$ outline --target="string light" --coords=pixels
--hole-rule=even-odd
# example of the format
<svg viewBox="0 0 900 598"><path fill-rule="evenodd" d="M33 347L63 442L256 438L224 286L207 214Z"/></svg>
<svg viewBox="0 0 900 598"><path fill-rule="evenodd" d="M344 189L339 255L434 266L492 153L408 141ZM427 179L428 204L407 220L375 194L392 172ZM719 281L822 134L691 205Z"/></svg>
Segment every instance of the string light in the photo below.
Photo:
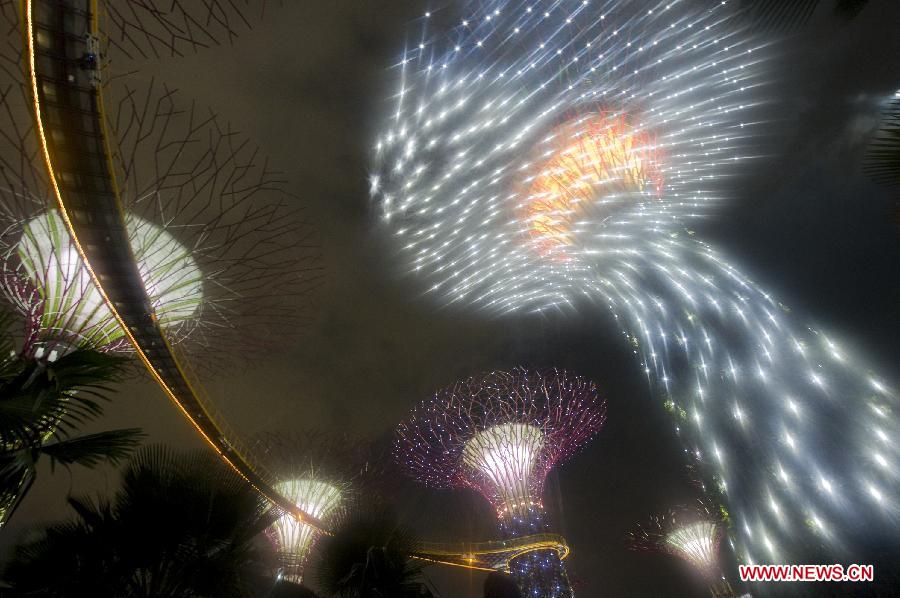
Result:
<svg viewBox="0 0 900 598"><path fill-rule="evenodd" d="M598 398L596 388L592 383L558 370L539 372L518 368L508 372L498 371L460 381L438 392L415 409L409 419L398 427L394 453L397 462L411 475L427 485L437 487L468 487L482 494L494 506L504 538L516 538L545 532L548 528L542 501L545 480L552 467L581 448L602 426L605 420L605 402ZM555 598L572 596L560 554L550 549L530 551L511 560L509 567L520 588L528 595Z"/></svg>
<svg viewBox="0 0 900 598"><path fill-rule="evenodd" d="M608 308L638 356L654 391L673 404L676 431L709 478L728 481L727 508L743 521L756 522L757 534L737 528L736 551L744 559L803 561L809 546L822 547L827 558L848 547L851 535L863 541L867 531L896 524L883 516L898 507L897 449L891 439L900 435L894 391L858 360L782 304L701 239L691 227L727 200L720 190L752 152L756 106L764 101L768 54L753 43L733 1L709 7L674 1L639 8L622 0L604 5L603 16L576 3L535 10L518 2L502 2L502 13L486 22L482 3L465 3L468 25L449 36L461 51L443 47L446 32L434 33L433 53L408 53L401 69L404 88L379 139L385 148L373 159L380 186L371 193L387 230L398 232L400 258L438 301L473 306L490 314L571 309L586 298ZM784 521L806 521L808 512L815 512L823 526L785 527ZM415 145L410 157L393 138L402 129ZM399 161L422 165L416 174L392 166ZM448 64L438 74L427 69L431 64ZM848 506L874 504L885 507L860 510ZM779 466L791 472L788 484L779 474Z"/></svg>

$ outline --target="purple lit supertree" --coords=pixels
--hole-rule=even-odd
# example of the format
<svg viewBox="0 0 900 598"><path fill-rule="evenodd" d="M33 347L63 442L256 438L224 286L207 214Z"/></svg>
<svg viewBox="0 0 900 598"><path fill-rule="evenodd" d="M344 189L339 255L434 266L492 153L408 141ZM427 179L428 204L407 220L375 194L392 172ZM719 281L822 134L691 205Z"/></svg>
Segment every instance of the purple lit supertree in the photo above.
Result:
<svg viewBox="0 0 900 598"><path fill-rule="evenodd" d="M408 474L428 486L443 488L465 487L480 492L496 510L503 538L516 538L547 531L549 527L542 502L545 480L551 468L583 447L605 422L606 405L592 382L557 369L534 371L519 367L509 371L496 371L468 378L436 392L433 397L422 402L398 428L394 451L395 459ZM547 598L573 596L559 553L547 549L528 552L509 561L510 573L526 595Z"/></svg>
<svg viewBox="0 0 900 598"><path fill-rule="evenodd" d="M719 546L725 531L725 524L720 510L708 501L699 500L692 505L673 508L661 515L655 516L646 524L638 527L627 535L628 547L633 550L652 552L663 552L682 558L701 574L709 584L711 592L714 597L734 596L732 589L723 575L719 563Z"/></svg>

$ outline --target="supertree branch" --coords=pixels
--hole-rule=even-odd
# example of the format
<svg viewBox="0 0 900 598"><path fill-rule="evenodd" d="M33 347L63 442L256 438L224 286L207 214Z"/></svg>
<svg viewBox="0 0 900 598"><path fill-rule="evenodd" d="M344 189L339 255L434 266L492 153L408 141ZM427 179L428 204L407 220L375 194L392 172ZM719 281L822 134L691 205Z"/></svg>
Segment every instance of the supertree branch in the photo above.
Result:
<svg viewBox="0 0 900 598"><path fill-rule="evenodd" d="M131 59L140 58L155 58L180 56L210 47L233 43L237 36L253 27L265 14L266 0L153 0L104 0L103 4L107 18L108 44L117 52Z"/></svg>
<svg viewBox="0 0 900 598"><path fill-rule="evenodd" d="M284 176L270 168L267 161L255 147L212 112L200 110L193 104L178 105L176 92L162 85L136 89L126 85L112 129L119 144L117 154L122 157L123 186L135 213L151 212L171 229L191 238L190 250L213 281L206 290L213 298L203 334L218 335L240 323L242 335L249 331L260 338L283 334L286 323L298 327L310 319L308 296L322 279L314 228L303 218L304 212L298 198L287 191Z"/></svg>
<svg viewBox="0 0 900 598"><path fill-rule="evenodd" d="M411 475L427 485L439 487L471 487L486 497L501 516L522 513L535 506L540 506L546 475L554 465L577 451L598 431L605 421L605 402L600 399L593 383L559 370L533 371L517 368L510 371L497 371L466 379L437 392L434 397L419 405L408 420L400 425L394 451L396 460Z"/></svg>
<svg viewBox="0 0 900 598"><path fill-rule="evenodd" d="M900 185L900 90L898 90L883 111L882 120L878 129L870 141L864 157L863 171L876 182L887 185Z"/></svg>
<svg viewBox="0 0 900 598"><path fill-rule="evenodd" d="M0 137L2 144L0 151L0 193L3 197L3 201L0 205L0 216L5 224L18 220L25 213L29 213L42 207L47 188L46 176L43 170L35 166L41 164L39 150L34 140L35 136L30 119L22 119L22 108L28 105L24 87L16 83L10 83L0 90Z"/></svg>
<svg viewBox="0 0 900 598"><path fill-rule="evenodd" d="M203 352L202 367L215 370L257 354L276 340L301 329L310 319L312 295L322 278L315 233L298 198L287 191L287 181L249 141L211 111L181 101L176 91L152 81L140 86L123 79L108 85L113 152L124 206L131 222L132 244L160 316L170 305L181 311L176 327L170 327L171 338L186 352ZM40 163L26 103L20 101L20 84L12 83L3 91L4 147L0 155L0 172L4 195L2 244L7 265L5 290L29 321L27 337L32 338L46 320L48 299L28 270L79 273L81 267L58 267L78 259L65 235L56 235L52 250L23 252L22 239L29 222L46 209L47 186L44 174L33 165ZM83 325L101 320L102 302L84 298L94 289L65 275L60 279L70 291L60 305L74 306L71 313L54 310L54 329L71 331L71 338L102 338L82 331ZM71 314L84 311L82 297L97 311L96 317L72 320ZM192 268L175 267L177 255ZM55 274L37 278L57 280ZM197 305L188 311L187 300Z"/></svg>
<svg viewBox="0 0 900 598"><path fill-rule="evenodd" d="M668 553L683 559L689 563L710 582L717 582L722 576L719 561L719 546L725 531L725 526L718 509L711 502L699 500L692 504L671 509L663 514L652 517L648 523L638 527L626 536L627 544L630 549L638 551L654 551Z"/></svg>

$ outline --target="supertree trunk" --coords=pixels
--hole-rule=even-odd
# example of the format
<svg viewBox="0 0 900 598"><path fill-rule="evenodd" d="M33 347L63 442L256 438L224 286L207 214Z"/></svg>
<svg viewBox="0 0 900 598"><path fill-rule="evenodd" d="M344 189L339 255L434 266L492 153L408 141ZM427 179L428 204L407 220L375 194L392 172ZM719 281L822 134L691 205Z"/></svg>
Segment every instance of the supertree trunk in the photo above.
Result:
<svg viewBox="0 0 900 598"><path fill-rule="evenodd" d="M569 598L574 596L565 568L558 552L549 549L529 551L509 561L509 572L526 598L546 597L551 598ZM547 532L551 529L542 508L536 506L528 509L523 515L501 520L501 531L504 539L512 539Z"/></svg>

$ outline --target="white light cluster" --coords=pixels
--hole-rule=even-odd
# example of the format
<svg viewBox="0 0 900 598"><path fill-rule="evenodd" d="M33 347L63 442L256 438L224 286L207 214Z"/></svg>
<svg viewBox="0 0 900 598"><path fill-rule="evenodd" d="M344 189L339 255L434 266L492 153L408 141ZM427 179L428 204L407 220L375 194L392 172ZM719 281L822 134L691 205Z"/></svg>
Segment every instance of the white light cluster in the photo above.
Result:
<svg viewBox="0 0 900 598"><path fill-rule="evenodd" d="M679 1L660 3L646 11L626 2L474 2L464 3L464 18L454 30L429 36L430 19L423 19L422 40L405 52L398 66L400 83L389 125L375 143L375 167L369 188L413 271L429 278L431 291L447 300L471 303L496 312L564 305L589 292L584 281L596 284L627 276L627 271L596 270L594 263L605 258L628 264L628 255L640 251L646 236L662 239L719 201L712 184L720 178L725 164L735 162L748 132L743 129L743 112L753 103L749 92L759 84L759 59L742 35L728 27L729 5L703 11ZM577 125L564 128L565 139L553 134L555 128L602 111L628 120L635 132L652 134L654 152L661 156L663 184L659 198L639 193L598 225L576 217L568 224L591 239L580 247L579 259L556 264L531 250L527 241L529 222L517 216L514 208L529 200L529 182L539 175L541 164L580 135Z"/></svg>
<svg viewBox="0 0 900 598"><path fill-rule="evenodd" d="M50 340L100 348L124 339L124 335L95 286L58 212L51 210L34 217L25 223L18 241L2 258L4 271L10 276L9 284L3 284L3 290L23 313L30 314L39 305L34 324L43 341ZM165 229L130 214L125 221L141 276L159 321L177 339L186 333L192 320L198 317L203 298L203 284L202 273L190 253ZM18 284L14 280L15 275L23 278Z"/></svg>
<svg viewBox="0 0 900 598"><path fill-rule="evenodd" d="M399 84L396 103L376 144L371 194L409 269L427 280L429 290L444 301L470 304L494 313L552 309L573 304L582 296L609 307L653 385L675 404L676 430L724 494L737 534L737 555L746 562L801 562L808 546L822 546L834 556L871 532L894 526L898 495L897 396L845 350L810 327L701 241L687 227L721 201L733 165L751 152L752 108L761 102L766 65L764 47L743 29L732 1L713 6L676 0L651 4L611 1L466 2L463 19L452 31L429 32L435 18L423 19L423 34L397 65ZM551 215L571 246L565 259L551 259L534 248L534 221L522 216L521 207L539 199L532 194L535 177L556 175L541 169L579 138L578 118L589 122L597 113L619 116L652 144L663 180L658 193L623 187L612 170L609 182L590 180L593 205L564 204ZM629 195L621 202L610 189Z"/></svg>
<svg viewBox="0 0 900 598"><path fill-rule="evenodd" d="M282 578L295 583L301 583L304 565L314 542L320 533L312 526L298 521L292 514L285 514L278 518L270 529L270 534L275 540L282 567ZM315 479L304 478L290 480L276 484L276 489L303 511L318 519L324 518L333 512L341 503L342 492L337 486Z"/></svg>
<svg viewBox="0 0 900 598"><path fill-rule="evenodd" d="M495 492L508 515L513 513L524 516L530 507L541 502L541 497L531 497L532 482L531 475L543 444L543 434L540 428L531 425L518 423L508 423L494 426L477 433L467 442L463 452L463 460L466 465L480 471L489 478L495 487Z"/></svg>
<svg viewBox="0 0 900 598"><path fill-rule="evenodd" d="M717 556L719 531L716 523L704 521L694 523L680 527L667 534L664 541L669 550L687 560L700 570L704 572L717 572Z"/></svg>

